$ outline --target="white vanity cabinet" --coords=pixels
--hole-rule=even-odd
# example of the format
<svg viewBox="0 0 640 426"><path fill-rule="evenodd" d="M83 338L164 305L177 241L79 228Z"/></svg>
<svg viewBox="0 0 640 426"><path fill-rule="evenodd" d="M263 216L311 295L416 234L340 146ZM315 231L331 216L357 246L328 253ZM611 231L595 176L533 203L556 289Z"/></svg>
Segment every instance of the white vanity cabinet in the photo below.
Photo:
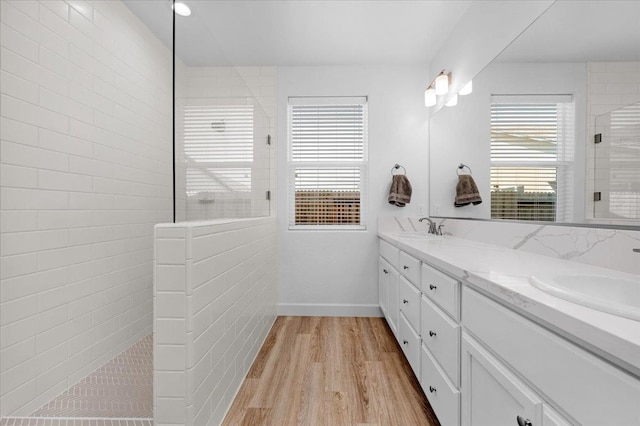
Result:
<svg viewBox="0 0 640 426"><path fill-rule="evenodd" d="M622 318L584 318L585 313L571 310L566 302L557 302L524 290L527 275L503 277L497 260L486 272L480 259L468 260L482 252L483 243L466 242L472 247L465 251L462 241L453 237L434 244L401 239L395 245L380 239L380 305L399 343L435 413L443 426L640 426L640 377L633 356L640 348L633 333L633 324ZM488 253L486 259L501 256L527 270L544 270L547 261L496 248ZM622 328L613 330L613 324L620 324ZM579 329L579 338L571 331ZM579 270L569 264L562 266Z"/></svg>
<svg viewBox="0 0 640 426"><path fill-rule="evenodd" d="M449 426L459 426L460 422L460 308L460 282L381 239L380 244L380 303L382 310L396 337L423 390L442 425ZM392 300L395 296L397 305L393 305ZM396 334L393 323L398 327ZM392 262L396 260L397 270Z"/></svg>
<svg viewBox="0 0 640 426"><path fill-rule="evenodd" d="M573 424L600 426L604 425L631 426L640 425L640 380L532 321L465 285L462 296L462 318L464 328L462 346L462 425L518 425L517 416L521 416L524 424L550 426Z"/></svg>
<svg viewBox="0 0 640 426"><path fill-rule="evenodd" d="M398 287L399 281L399 273L397 269L399 260L399 249L393 246L380 238L379 243L379 303L385 317L392 331L397 339L399 339L398 329L399 321Z"/></svg>

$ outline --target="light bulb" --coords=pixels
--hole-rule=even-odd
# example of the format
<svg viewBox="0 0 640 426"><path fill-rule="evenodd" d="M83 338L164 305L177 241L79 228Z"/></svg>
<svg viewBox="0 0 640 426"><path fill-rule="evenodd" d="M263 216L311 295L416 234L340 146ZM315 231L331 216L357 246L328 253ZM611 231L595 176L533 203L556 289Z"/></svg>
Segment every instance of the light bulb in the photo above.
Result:
<svg viewBox="0 0 640 426"><path fill-rule="evenodd" d="M455 94L444 104L449 107L457 105L458 99L458 94Z"/></svg>
<svg viewBox="0 0 640 426"><path fill-rule="evenodd" d="M425 99L425 105L426 107L430 107L436 105L436 95L435 91L433 87L429 86L425 91L424 93Z"/></svg>
<svg viewBox="0 0 640 426"><path fill-rule="evenodd" d="M448 92L449 80L448 75L441 71L440 75L437 76L435 80L435 94L439 96L446 95Z"/></svg>
<svg viewBox="0 0 640 426"><path fill-rule="evenodd" d="M173 6L174 9L177 14L185 17L191 15L191 11L189 7L184 3L180 2L175 2Z"/></svg>
<svg viewBox="0 0 640 426"><path fill-rule="evenodd" d="M467 95L471 93L472 93L473 89L472 81L469 81L468 83L464 85L462 89L459 91L459 95Z"/></svg>

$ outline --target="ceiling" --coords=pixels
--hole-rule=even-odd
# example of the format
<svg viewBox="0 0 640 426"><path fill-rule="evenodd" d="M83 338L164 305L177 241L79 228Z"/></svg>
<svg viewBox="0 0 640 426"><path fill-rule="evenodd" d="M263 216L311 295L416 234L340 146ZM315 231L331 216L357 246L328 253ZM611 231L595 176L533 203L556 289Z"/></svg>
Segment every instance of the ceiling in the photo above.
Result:
<svg viewBox="0 0 640 426"><path fill-rule="evenodd" d="M216 0L186 0L193 13L188 17L176 16L176 54L187 66L256 65L304 66L311 65L427 65L470 5L470 1L446 0L442 1L430 0L377 0L365 1L297 0L293 1L257 0L220 1ZM170 0L124 0L124 2L167 46L171 46L172 30Z"/></svg>
<svg viewBox="0 0 640 426"><path fill-rule="evenodd" d="M556 2L497 58L497 62L576 62L599 61L640 61L640 0L579 1L563 0Z"/></svg>

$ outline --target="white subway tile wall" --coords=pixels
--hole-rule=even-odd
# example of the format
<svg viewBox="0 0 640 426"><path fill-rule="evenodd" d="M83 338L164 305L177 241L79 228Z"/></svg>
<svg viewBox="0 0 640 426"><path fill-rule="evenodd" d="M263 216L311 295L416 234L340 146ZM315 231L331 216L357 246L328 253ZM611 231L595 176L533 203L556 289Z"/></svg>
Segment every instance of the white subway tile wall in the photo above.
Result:
<svg viewBox="0 0 640 426"><path fill-rule="evenodd" d="M153 224L171 220L171 135L172 97L171 52L119 1L1 0L1 132L0 287L0 416L26 416L148 333L152 327L152 274Z"/></svg>
<svg viewBox="0 0 640 426"><path fill-rule="evenodd" d="M220 424L275 319L277 294L275 265L276 260L275 217L265 218L157 225L155 237L154 324L154 417L157 426L170 424L193 425Z"/></svg>

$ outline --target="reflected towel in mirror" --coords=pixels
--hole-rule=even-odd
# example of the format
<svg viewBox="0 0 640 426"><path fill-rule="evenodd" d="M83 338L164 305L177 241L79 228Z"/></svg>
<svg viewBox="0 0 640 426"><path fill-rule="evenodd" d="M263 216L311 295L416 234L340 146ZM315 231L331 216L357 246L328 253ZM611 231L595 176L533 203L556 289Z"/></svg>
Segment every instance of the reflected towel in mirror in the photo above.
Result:
<svg viewBox="0 0 640 426"><path fill-rule="evenodd" d="M477 186L472 176L464 174L458 176L458 182L456 186L456 195L454 205L456 207L462 207L470 204L477 205L482 202Z"/></svg>

